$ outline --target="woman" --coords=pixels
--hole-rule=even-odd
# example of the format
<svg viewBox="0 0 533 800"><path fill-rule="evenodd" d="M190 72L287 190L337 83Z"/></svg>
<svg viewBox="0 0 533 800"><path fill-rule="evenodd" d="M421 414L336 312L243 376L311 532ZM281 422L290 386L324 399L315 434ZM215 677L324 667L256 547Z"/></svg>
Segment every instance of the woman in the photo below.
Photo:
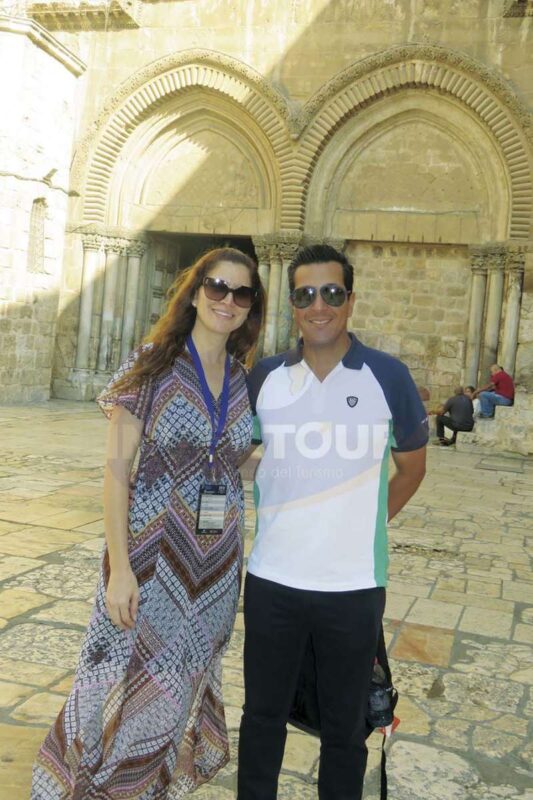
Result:
<svg viewBox="0 0 533 800"><path fill-rule="evenodd" d="M230 759L221 690L221 658L230 639L238 604L242 559L243 494L238 465L251 443L252 421L241 360L252 357L263 318L264 297L254 261L236 249L226 248L210 251L176 279L168 308L141 348L133 352L97 401L111 421L104 481L104 519L107 542L94 610L82 649L73 689L39 753L33 775L32 800L105 800L116 797L140 800L176 800L211 778ZM139 448L139 465L130 487L130 469Z"/></svg>

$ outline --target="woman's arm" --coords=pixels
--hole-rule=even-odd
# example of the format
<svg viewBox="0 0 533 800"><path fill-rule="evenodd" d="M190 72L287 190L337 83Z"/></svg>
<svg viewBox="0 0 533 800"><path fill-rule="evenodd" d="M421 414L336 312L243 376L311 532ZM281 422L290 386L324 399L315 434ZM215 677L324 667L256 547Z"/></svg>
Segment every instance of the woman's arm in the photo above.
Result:
<svg viewBox="0 0 533 800"><path fill-rule="evenodd" d="M140 442L144 423L122 407L117 405L112 414L109 427L104 475L104 523L110 569L110 573L106 595L106 606L112 622L123 630L131 629L135 626L139 597L138 584L130 565L128 553L128 514L129 482L131 470Z"/></svg>

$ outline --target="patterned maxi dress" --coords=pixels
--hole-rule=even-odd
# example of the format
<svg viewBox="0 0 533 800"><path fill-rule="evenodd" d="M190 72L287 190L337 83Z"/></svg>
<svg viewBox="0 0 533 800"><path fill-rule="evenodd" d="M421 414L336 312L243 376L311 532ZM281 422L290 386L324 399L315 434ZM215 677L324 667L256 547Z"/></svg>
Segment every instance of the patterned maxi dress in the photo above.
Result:
<svg viewBox="0 0 533 800"><path fill-rule="evenodd" d="M244 510L242 484L236 464L251 443L252 422L243 368L232 358L228 418L215 455L216 477L227 485L225 521L222 536L195 535L196 512L200 487L204 479L211 434L210 418L188 350L183 351L169 372L148 381L139 389L118 395L113 384L135 363L135 351L97 400L107 417L118 403L144 422L138 467L131 486L129 505L129 558L140 587L140 601L136 629L123 632L111 623L105 607L105 589L109 572L105 551L95 605L82 648L73 689L40 750L34 768L31 800L176 800L210 778L230 759L221 690L221 659L232 632L240 588Z"/></svg>

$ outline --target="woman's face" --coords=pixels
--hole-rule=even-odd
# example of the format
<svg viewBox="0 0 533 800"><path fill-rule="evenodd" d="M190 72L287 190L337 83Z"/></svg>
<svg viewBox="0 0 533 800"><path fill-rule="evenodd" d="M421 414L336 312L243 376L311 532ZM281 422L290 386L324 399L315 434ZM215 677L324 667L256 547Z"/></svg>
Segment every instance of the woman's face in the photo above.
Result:
<svg viewBox="0 0 533 800"><path fill-rule="evenodd" d="M212 333L224 334L228 335L241 326L247 318L250 309L241 307L235 304L233 293L228 293L222 300L213 300L207 297L205 289L202 285L193 297L193 304L197 310L196 325L200 325ZM208 277L223 280L230 288L235 289L241 286L252 286L250 271L243 265L227 261L220 261L207 273Z"/></svg>

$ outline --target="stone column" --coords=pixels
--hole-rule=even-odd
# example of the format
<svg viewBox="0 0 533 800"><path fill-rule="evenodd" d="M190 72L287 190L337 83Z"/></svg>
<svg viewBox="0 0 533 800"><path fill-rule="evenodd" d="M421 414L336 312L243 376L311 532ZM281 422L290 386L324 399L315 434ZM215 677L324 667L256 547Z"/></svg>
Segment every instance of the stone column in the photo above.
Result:
<svg viewBox="0 0 533 800"><path fill-rule="evenodd" d="M112 351L113 327L115 316L115 309L117 298L117 290L120 261L124 248L124 242L119 239L109 239L104 245L106 253L103 302L97 365L97 371L108 371L112 369Z"/></svg>
<svg viewBox="0 0 533 800"><path fill-rule="evenodd" d="M125 299L127 272L127 251L128 241L122 241L122 250L118 257L118 274L117 281L116 298L112 331L112 342L111 365L112 370L116 370L120 366L121 360L121 346Z"/></svg>
<svg viewBox="0 0 533 800"><path fill-rule="evenodd" d="M497 358L503 300L504 278L504 272L507 250L502 246L487 248L488 283L487 306L480 379L483 384L490 377L489 372L490 366L497 362Z"/></svg>
<svg viewBox="0 0 533 800"><path fill-rule="evenodd" d="M501 352L499 360L505 371L512 375L514 374L517 347L523 284L525 263L525 253L522 248L516 247L509 250L506 266L507 278L506 309Z"/></svg>
<svg viewBox="0 0 533 800"><path fill-rule="evenodd" d="M96 234L89 233L83 235L83 265L77 343L75 368L85 370L89 367L93 306L94 284L98 271L102 238Z"/></svg>
<svg viewBox="0 0 533 800"><path fill-rule="evenodd" d="M282 265L278 311L278 326L276 348L278 352L285 350L289 347L293 319L292 308L289 298L289 288L288 269L291 262L299 247L300 236L296 239L289 239L281 240L277 246L281 257Z"/></svg>
<svg viewBox="0 0 533 800"><path fill-rule="evenodd" d="M265 236L256 236L252 238L258 262L258 273L265 293L265 297L268 298L269 285L270 279L270 247ZM263 355L265 335L265 325L260 335L256 349L257 357L261 357ZM266 308L265 310L265 323L266 325Z"/></svg>
<svg viewBox="0 0 533 800"><path fill-rule="evenodd" d="M263 355L268 356L272 355L276 353L276 349L278 325L278 316L280 293L280 288L282 267L281 256L277 248L272 247L270 254L270 259L269 282L264 340Z"/></svg>
<svg viewBox="0 0 533 800"><path fill-rule="evenodd" d="M124 361L135 345L135 328L140 271L142 257L145 251L146 246L143 241L135 240L128 243L127 252L127 275L124 306L124 315L122 331L122 336L120 356L121 361Z"/></svg>
<svg viewBox="0 0 533 800"><path fill-rule="evenodd" d="M487 277L486 255L482 248L471 248L471 289L465 361L465 384L477 386L482 336L482 329Z"/></svg>
<svg viewBox="0 0 533 800"><path fill-rule="evenodd" d="M270 246L266 237L262 236L256 236L252 238L257 258L259 276L265 292L268 296L270 274Z"/></svg>

